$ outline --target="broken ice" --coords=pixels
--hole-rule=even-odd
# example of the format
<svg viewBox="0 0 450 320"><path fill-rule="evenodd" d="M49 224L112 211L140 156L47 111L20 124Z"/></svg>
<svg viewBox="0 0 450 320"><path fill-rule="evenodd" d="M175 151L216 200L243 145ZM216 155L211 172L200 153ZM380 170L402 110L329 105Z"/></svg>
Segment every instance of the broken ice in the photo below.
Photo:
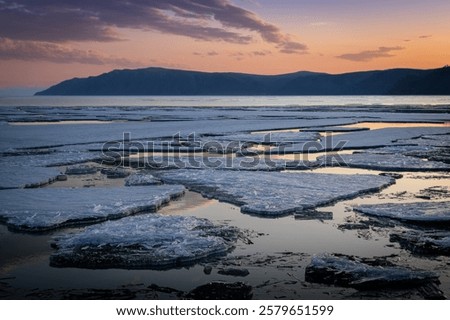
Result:
<svg viewBox="0 0 450 320"><path fill-rule="evenodd" d="M0 201L2 205L0 209L0 220L4 221L11 229L36 232L54 229L67 226L77 225L101 222L110 219L115 219L141 212L147 212L156 211L159 207L184 193L184 187L177 185L169 186L154 186L127 188L123 187L107 188L52 188L5 190L0 191Z"/></svg>
<svg viewBox="0 0 450 320"><path fill-rule="evenodd" d="M208 257L226 254L233 246L237 239L238 229L231 227L214 225L209 220L186 216L167 216L152 214L129 217L116 221L110 221L94 226L88 227L80 233L64 235L55 238L57 250L50 258L51 265L58 267L108 268L143 269L164 269L191 265Z"/></svg>
<svg viewBox="0 0 450 320"><path fill-rule="evenodd" d="M0 157L0 189L10 189L28 187L35 187L44 185L55 180L60 173L60 170L56 168L52 168L33 166L34 162L25 163L20 161L22 157Z"/></svg>
<svg viewBox="0 0 450 320"><path fill-rule="evenodd" d="M160 175L161 179L167 182L183 184L192 189L205 195L241 206L241 211L246 213L270 216L283 215L294 213L300 213L305 209L309 209L324 205L339 200L353 198L363 193L375 191L394 183L394 179L385 176L369 175L349 175L305 173L258 172L250 171L198 170L175 170L167 171Z"/></svg>
<svg viewBox="0 0 450 320"><path fill-rule="evenodd" d="M385 266L379 265L372 265L363 262L354 257L342 256L327 254L321 254L313 257L310 264L306 267L305 274L306 281L311 282L330 284L347 287L352 287L357 289L394 288L419 286L433 281L437 281L439 276L433 272L414 270L389 265Z"/></svg>
<svg viewBox="0 0 450 320"><path fill-rule="evenodd" d="M414 157L402 155L403 154L381 154L369 153L363 152L365 153L354 153L349 155L329 156L323 156L316 159L323 164L321 165L334 166L344 166L367 169L391 171L446 171L450 170L450 164L446 164L438 161L430 161Z"/></svg>
<svg viewBox="0 0 450 320"><path fill-rule="evenodd" d="M450 231L425 231L407 230L409 231L398 232L390 234L390 242L398 242L402 248L409 250L414 253L419 254L427 254L446 255L450 255Z"/></svg>
<svg viewBox="0 0 450 320"><path fill-rule="evenodd" d="M445 226L450 224L450 201L445 201L443 202L425 202L403 203L389 203L370 205L361 205L353 207L355 211L368 215L379 217L389 218L411 223L428 224L435 224L438 226Z"/></svg>

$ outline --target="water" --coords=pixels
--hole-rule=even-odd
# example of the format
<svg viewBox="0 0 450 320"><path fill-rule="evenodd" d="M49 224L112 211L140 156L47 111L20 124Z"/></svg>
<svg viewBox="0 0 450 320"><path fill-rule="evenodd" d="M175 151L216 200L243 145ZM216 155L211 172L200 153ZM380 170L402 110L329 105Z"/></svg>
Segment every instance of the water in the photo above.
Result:
<svg viewBox="0 0 450 320"><path fill-rule="evenodd" d="M244 279L224 276L217 274L218 265L213 265L213 272L209 275L203 274L203 265L164 271L142 270L91 270L75 268L53 268L49 266L48 259L53 250L50 246L52 236L61 233L74 232L79 229L65 229L47 234L31 235L10 232L4 225L0 225L0 294L3 281L17 289L11 291L12 296L24 297L22 292L31 292L35 289L113 288L142 283L147 286L153 283L182 290L190 290L209 281L245 281L254 286L254 298L266 298L285 297L298 299L305 298L342 298L348 292L341 288L315 287L304 282L304 271L313 254L325 252L340 253L365 257L397 255L399 264L441 272L441 288L450 296L450 272L448 268L449 260L445 257L430 259L413 255L388 241L389 228L373 228L369 230L342 230L337 227L349 220L365 219L349 209L352 205L367 203L428 201L415 197L421 190L432 187L449 187L450 173L421 173L405 172L403 178L381 192L330 205L318 210L332 212L332 219L297 220L292 216L270 219L242 214L237 206L205 198L194 192L189 192L183 197L163 208L160 213L168 215L192 215L208 219L216 223L225 223L260 234L252 238L252 246L240 242L230 256L237 265L250 269L250 275ZM352 112L360 109L390 112L402 106L412 112L417 109L424 111L432 110L450 111L450 96L226 96L199 96L77 97L0 97L0 114L3 107L66 107L75 109L79 107L206 107L220 108L269 107L307 108L315 109ZM71 178L67 181L53 184L47 187L105 187L124 184L122 180L105 180L101 174L94 176ZM379 174L379 171L347 168L321 168L313 171L319 173L352 174ZM392 127L416 127L420 125L381 122L376 124L363 122L357 125L373 129ZM272 283L286 283L292 280L298 280L298 284L257 287L268 281ZM265 265L258 264L257 259L270 257L270 261ZM97 120L87 120L86 126L99 124ZM284 159L295 158L299 155L275 156ZM287 251L298 253L298 255L280 254ZM312 161L319 154L310 155ZM3 109L8 115L11 110ZM53 123L39 123L45 126ZM353 122L353 115L348 121ZM399 225L396 230L404 227Z"/></svg>
<svg viewBox="0 0 450 320"><path fill-rule="evenodd" d="M180 107L267 107L278 106L297 107L320 106L351 106L355 107L362 106L445 106L450 107L450 96L32 96L30 97L0 97L0 107L10 106L15 107L26 106L67 107L90 106L94 107L107 106L111 106L120 107L124 106L135 107L165 107L169 106Z"/></svg>

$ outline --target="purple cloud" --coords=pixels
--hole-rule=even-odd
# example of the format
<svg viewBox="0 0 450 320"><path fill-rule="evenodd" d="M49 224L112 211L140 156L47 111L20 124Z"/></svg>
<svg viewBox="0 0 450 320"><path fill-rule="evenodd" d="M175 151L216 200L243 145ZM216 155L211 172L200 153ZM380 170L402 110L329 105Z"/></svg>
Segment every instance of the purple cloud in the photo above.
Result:
<svg viewBox="0 0 450 320"><path fill-rule="evenodd" d="M47 42L35 41L29 41L13 40L5 38L0 38L0 59L5 60L33 60L48 61L56 63L78 63L100 65L111 64L126 67L136 67L143 64L126 59L103 55L103 54L89 50L88 51L82 50L59 44Z"/></svg>
<svg viewBox="0 0 450 320"><path fill-rule="evenodd" d="M284 33L275 25L265 21L254 13L232 4L229 0L168 0L164 1L148 0L131 0L127 1L117 0L80 0L76 1L68 0L1 0L0 5L0 36L17 40L27 40L53 42L76 41L115 41L120 40L119 28L130 28L144 30L152 30L207 41L223 41L232 43L247 44L254 41L254 35L258 34L264 41L275 45L284 53L304 53L307 49L306 45L294 41L291 36Z"/></svg>
<svg viewBox="0 0 450 320"><path fill-rule="evenodd" d="M395 47L380 47L376 50L372 50L362 51L358 53L351 53L343 54L336 57L338 58L352 61L361 62L366 62L379 58L386 58L396 56L391 52L396 51L402 50L405 48L403 47L397 46Z"/></svg>

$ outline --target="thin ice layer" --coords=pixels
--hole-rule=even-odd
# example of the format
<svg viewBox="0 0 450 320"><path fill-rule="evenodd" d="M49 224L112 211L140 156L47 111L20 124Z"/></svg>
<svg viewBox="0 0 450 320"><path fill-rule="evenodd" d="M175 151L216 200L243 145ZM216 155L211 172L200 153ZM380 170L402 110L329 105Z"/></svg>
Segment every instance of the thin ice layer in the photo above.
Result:
<svg viewBox="0 0 450 320"><path fill-rule="evenodd" d="M219 136L214 137L212 140L223 140L230 141L247 142L263 144L272 144L291 143L295 143L309 141L315 141L320 138L320 134L316 132L272 132L270 133L257 133L253 134L247 133L235 134L231 135Z"/></svg>
<svg viewBox="0 0 450 320"><path fill-rule="evenodd" d="M414 270L393 266L370 265L360 261L356 257L339 256L328 254L321 254L313 257L310 264L306 267L305 274L306 281L330 284L361 289L372 289L390 287L390 288L407 287L412 287L422 285L438 279L438 275L433 272Z"/></svg>
<svg viewBox="0 0 450 320"><path fill-rule="evenodd" d="M141 186L154 185L158 185L162 183L159 179L150 174L142 173L133 173L125 179L125 186Z"/></svg>
<svg viewBox="0 0 450 320"><path fill-rule="evenodd" d="M446 201L442 202L425 202L403 203L389 203L370 205L363 205L355 206L354 210L367 215L389 218L413 223L434 224L440 225L442 226L450 224L450 201Z"/></svg>
<svg viewBox="0 0 450 320"><path fill-rule="evenodd" d="M323 156L318 158L317 160L324 165L331 166L344 166L376 170L395 171L446 171L450 170L450 164L446 164L438 161L428 161L428 160L410 156L406 156L401 154L381 154L369 153L363 152L365 153L355 153L348 155L339 155L339 157L333 156Z"/></svg>
<svg viewBox="0 0 450 320"><path fill-rule="evenodd" d="M152 186L128 188L123 187L111 188L56 188L5 190L0 191L0 220L4 220L11 229L35 232L49 230L67 226L101 222L110 219L116 219L144 211L149 212L156 211L159 207L184 193L184 187L177 185L169 186Z"/></svg>
<svg viewBox="0 0 450 320"><path fill-rule="evenodd" d="M94 226L89 227L80 233L63 235L56 238L56 246L58 250L50 257L51 266L64 267L103 268L150 269L160 269L178 267L189 265L212 256L224 254L231 249L237 238L238 230L232 227L214 225L209 220L186 216L167 216L152 214L124 218L117 221L110 221Z"/></svg>
<svg viewBox="0 0 450 320"><path fill-rule="evenodd" d="M210 197L229 202L241 206L241 212L263 215L284 215L324 205L338 200L352 198L366 192L375 191L394 183L393 179L389 177L372 175L342 175L334 174L263 172L211 170L175 170L165 172L160 176L166 182L183 184Z"/></svg>
<svg viewBox="0 0 450 320"><path fill-rule="evenodd" d="M279 154L288 153L323 152L329 150L338 150L361 149L376 148L388 146L411 144L409 141L404 141L404 139L410 139L426 135L436 135L436 136L448 134L450 131L447 127L410 127L408 128L388 128L345 133L335 136L327 136L323 137L317 142L295 143L289 146L283 146L271 149L269 153Z"/></svg>
<svg viewBox="0 0 450 320"><path fill-rule="evenodd" d="M244 156L240 157L232 156L204 156L201 154L197 155L193 154L192 156L180 156L176 157L170 156L153 156L138 158L129 158L126 163L129 166L137 168L164 169L209 169L253 171L279 171L284 169L286 165L286 161L282 159L271 159L256 157Z"/></svg>
<svg viewBox="0 0 450 320"><path fill-rule="evenodd" d="M34 167L33 162L27 162L25 163L20 161L22 157L0 157L0 189L11 189L27 187L35 187L44 185L56 179L56 176L60 174L60 170L56 168L51 168L35 166Z"/></svg>

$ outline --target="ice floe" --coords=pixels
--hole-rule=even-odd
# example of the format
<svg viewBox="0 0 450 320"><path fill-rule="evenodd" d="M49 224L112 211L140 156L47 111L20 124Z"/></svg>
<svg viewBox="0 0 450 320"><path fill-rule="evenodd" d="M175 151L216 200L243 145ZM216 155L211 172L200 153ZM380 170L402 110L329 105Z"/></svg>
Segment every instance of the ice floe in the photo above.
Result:
<svg viewBox="0 0 450 320"><path fill-rule="evenodd" d="M157 178L150 174L146 173L133 173L125 179L125 186L140 186L155 185L159 185L163 182Z"/></svg>
<svg viewBox="0 0 450 320"><path fill-rule="evenodd" d="M438 280L438 274L432 272L417 270L413 270L382 263L373 260L374 265L366 263L355 257L326 254L321 254L313 257L310 264L306 267L305 274L305 281L329 284L360 289L399 288L419 286Z"/></svg>
<svg viewBox="0 0 450 320"><path fill-rule="evenodd" d="M60 267L106 268L147 269L161 269L185 266L194 264L199 261L212 256L224 254L233 247L238 235L238 229L231 227L214 225L209 220L186 216L167 216L152 214L124 218L117 221L110 221L94 226L88 227L80 233L59 236L55 239L57 250L50 258L50 265Z"/></svg>
<svg viewBox="0 0 450 320"><path fill-rule="evenodd" d="M393 183L394 179L390 177L373 175L350 175L302 173L262 172L211 170L173 170L166 171L158 176L165 182L182 184L206 196L229 202L241 206L241 212L270 216L291 214L323 205L339 200L355 197L366 192L376 191Z"/></svg>
<svg viewBox="0 0 450 320"><path fill-rule="evenodd" d="M89 165L74 165L66 168L65 174L68 175L85 175L94 174L99 171L99 168Z"/></svg>
<svg viewBox="0 0 450 320"><path fill-rule="evenodd" d="M56 168L36 167L32 165L28 165L19 163L13 163L9 161L6 162L0 157L0 189L8 189L36 187L47 184L55 180L60 173L60 170Z"/></svg>
<svg viewBox="0 0 450 320"><path fill-rule="evenodd" d="M275 145L285 143L295 143L309 141L317 141L321 137L319 133L315 132L272 132L270 133L238 134L219 136L214 137L214 139L220 141L220 140L233 141L254 143L261 144L271 144Z"/></svg>
<svg viewBox="0 0 450 320"><path fill-rule="evenodd" d="M285 169L287 162L282 159L270 159L262 157L258 157L244 156L240 157L236 156L206 156L202 154L197 154L189 156L153 156L137 158L129 158L123 160L123 164L135 168L162 169L211 169L253 171L279 171ZM295 163L296 167L299 167L300 163Z"/></svg>
<svg viewBox="0 0 450 320"><path fill-rule="evenodd" d="M409 127L405 128L388 128L345 133L335 136L326 136L321 138L320 141L314 142L311 141L298 143L294 143L289 146L283 146L271 149L268 153L282 154L289 153L322 152L332 150L360 149L377 148L388 146L411 144L411 141L403 141L406 139L411 139L426 135L444 135L449 133L450 129L445 127Z"/></svg>
<svg viewBox="0 0 450 320"><path fill-rule="evenodd" d="M415 157L389 153L383 154L361 152L355 153L349 155L329 156L322 156L317 158L317 161L324 166L344 166L367 169L391 171L450 171L450 164L446 164L438 161L429 161L426 159L422 159Z"/></svg>
<svg viewBox="0 0 450 320"><path fill-rule="evenodd" d="M0 190L0 197L1 206L0 211L0 220L4 221L11 229L33 232L44 231L69 226L101 222L110 219L116 219L140 212L154 212L161 206L184 193L184 187L177 185L169 186L152 186L128 188L123 187L105 188L52 188L30 189Z"/></svg>
<svg viewBox="0 0 450 320"><path fill-rule="evenodd" d="M370 205L359 205L354 207L354 210L361 213L372 216L381 217L399 220L410 223L429 224L434 224L442 227L450 225L450 201L442 201L440 202L424 202L402 203L389 203Z"/></svg>
<svg viewBox="0 0 450 320"><path fill-rule="evenodd" d="M416 254L425 254L446 255L450 255L450 231L424 231L408 230L401 232L395 232L390 234L390 242L398 242L402 248L404 248Z"/></svg>

